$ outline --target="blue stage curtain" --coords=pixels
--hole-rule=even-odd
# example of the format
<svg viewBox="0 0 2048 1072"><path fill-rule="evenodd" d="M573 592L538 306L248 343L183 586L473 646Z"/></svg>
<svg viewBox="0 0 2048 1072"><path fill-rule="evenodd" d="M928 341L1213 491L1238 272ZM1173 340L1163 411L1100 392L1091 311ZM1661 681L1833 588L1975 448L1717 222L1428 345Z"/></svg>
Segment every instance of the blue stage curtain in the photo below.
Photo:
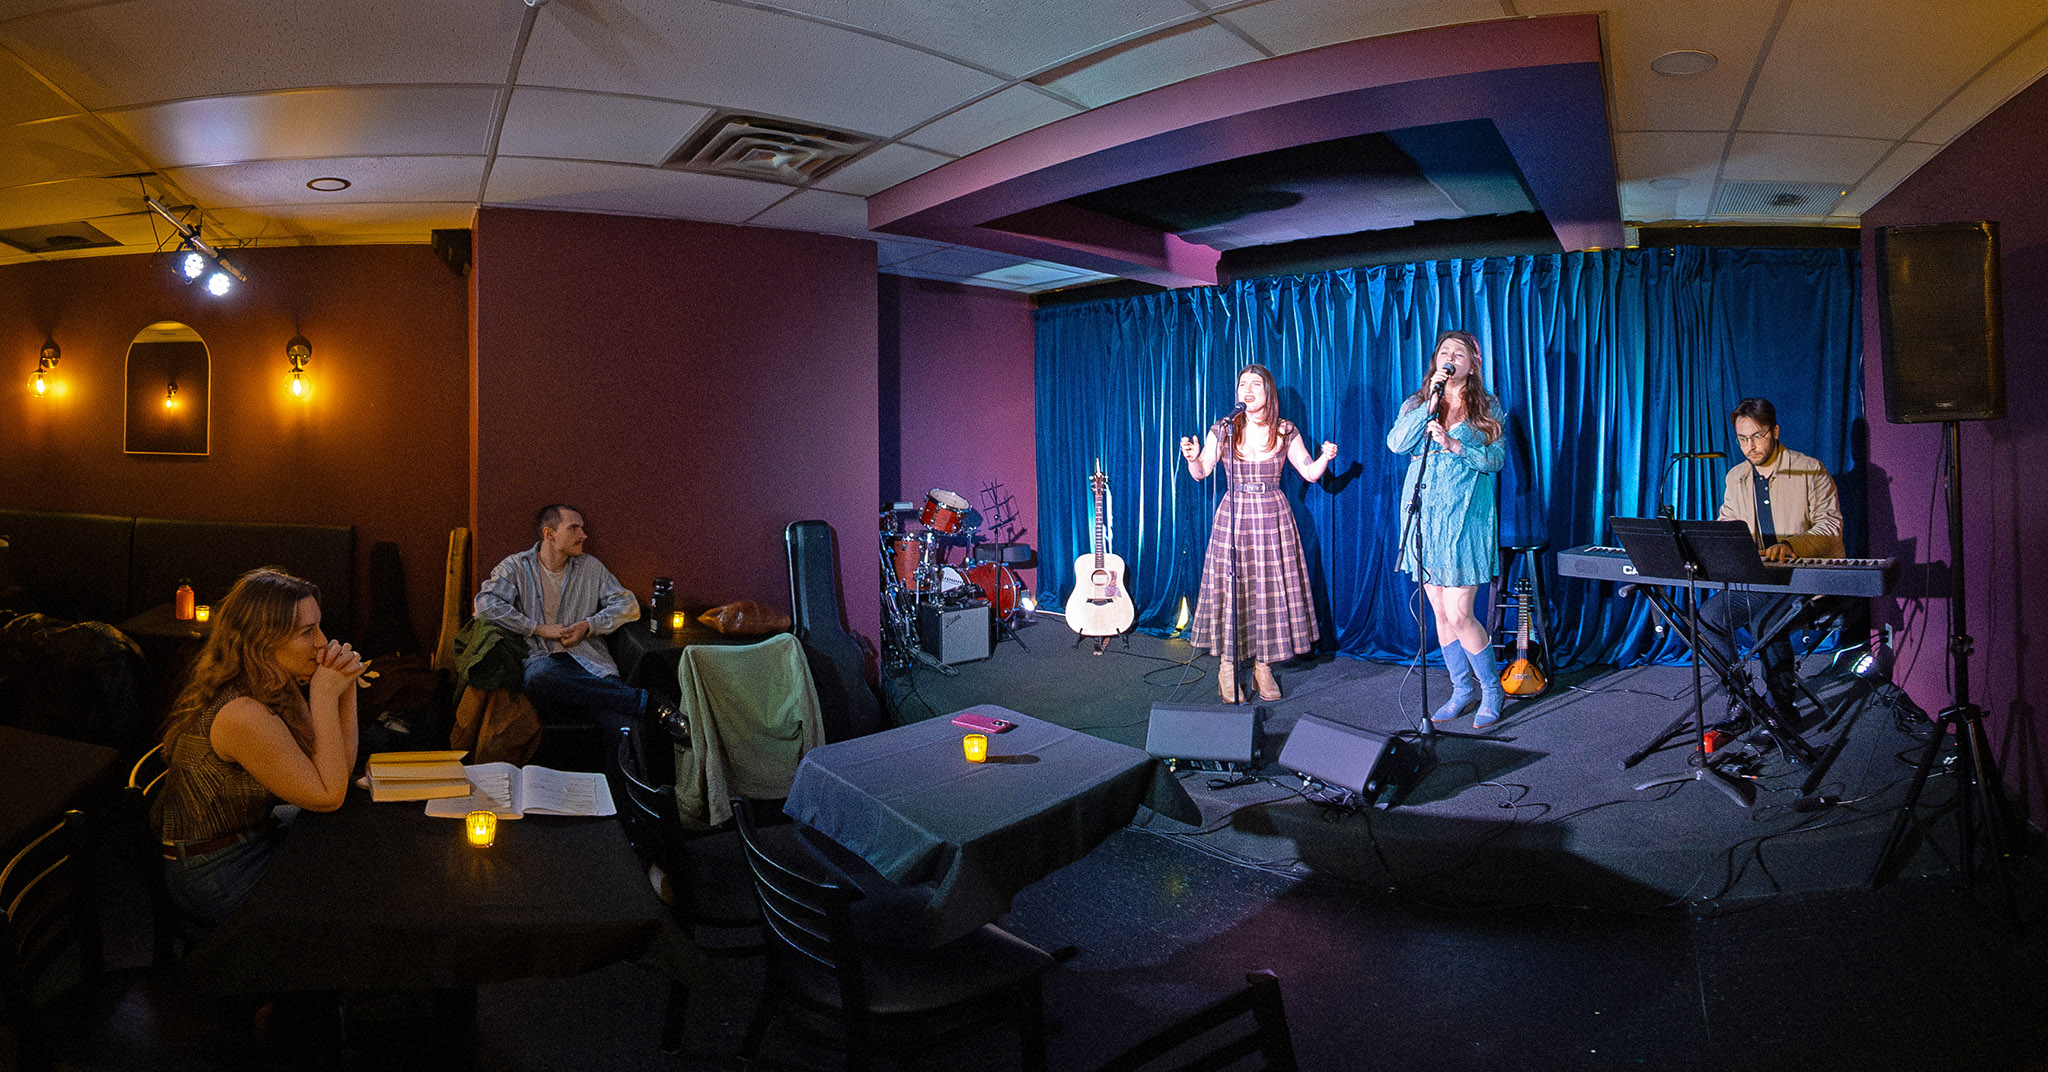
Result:
<svg viewBox="0 0 2048 1072"><path fill-rule="evenodd" d="M1056 608L1073 587L1076 558L1092 549L1090 473L1105 472L1114 498L1111 550L1125 561L1140 628L1162 634L1172 630L1183 599L1192 605L1222 477L1193 482L1177 449L1180 436L1199 436L1234 404L1235 376L1248 363L1266 364L1280 387L1280 414L1301 428L1311 452L1326 438L1341 446L1329 475L1315 488L1286 476L1309 562L1325 650L1389 662L1414 658L1420 602L1412 582L1396 571L1402 457L1385 450L1384 437L1405 397L1420 385L1438 331L1462 327L1480 339L1486 383L1505 408L1511 451L1501 482L1500 543L1541 546L1553 655L1561 668L1683 659L1676 637L1659 637L1641 601L1617 599L1613 585L1557 578L1554 552L1587 543L1612 543L1608 517L1654 514L1661 496L1685 519L1715 516L1727 468L1740 457L1726 415L1743 396L1766 396L1776 404L1785 443L1821 459L1839 479L1850 473L1851 430L1863 417L1857 251L1675 248L1416 263L1272 278L1044 309L1035 314L1041 602ZM1727 451L1720 461L1670 461L1672 452ZM1861 493L1844 481L1844 500L1860 506Z"/></svg>

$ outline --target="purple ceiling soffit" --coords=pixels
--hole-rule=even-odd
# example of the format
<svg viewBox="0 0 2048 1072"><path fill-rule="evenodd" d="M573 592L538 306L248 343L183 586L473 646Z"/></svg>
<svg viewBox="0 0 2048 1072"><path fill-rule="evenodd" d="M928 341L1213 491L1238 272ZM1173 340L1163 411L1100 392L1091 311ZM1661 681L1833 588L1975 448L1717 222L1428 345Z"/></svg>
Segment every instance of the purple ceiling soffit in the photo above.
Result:
<svg viewBox="0 0 2048 1072"><path fill-rule="evenodd" d="M1619 246L1623 237L1601 69L1597 15L1571 15L1481 22L1351 42L1234 67L1117 102L1029 131L869 197L869 225L875 231L917 236L1084 268L1167 286L1214 285L1219 252L1177 237L1061 204L1070 197L1229 159L1342 137L1476 118L1493 120L1564 249Z"/></svg>

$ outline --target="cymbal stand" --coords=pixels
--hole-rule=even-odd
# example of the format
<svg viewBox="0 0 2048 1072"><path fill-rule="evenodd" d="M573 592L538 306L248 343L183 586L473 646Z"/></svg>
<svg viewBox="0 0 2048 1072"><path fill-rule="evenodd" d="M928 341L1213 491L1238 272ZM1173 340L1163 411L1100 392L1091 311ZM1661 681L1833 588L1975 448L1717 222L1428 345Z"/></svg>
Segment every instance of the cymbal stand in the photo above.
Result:
<svg viewBox="0 0 2048 1072"><path fill-rule="evenodd" d="M1951 705L1941 712L1917 766L1911 787L1874 866L1869 883L1879 885L1903 846L1923 789L1951 733L1956 737L1958 793L1955 809L1961 842L1957 854L1967 882L1975 883L1979 834L2009 919L2018 922L2017 907L2009 869L2007 838L2010 812L1995 761L1982 723L1984 712L1970 700L1969 661L1975 643L1967 630L1959 422L1944 422L1949 539L1952 562L1947 654L1952 688Z"/></svg>

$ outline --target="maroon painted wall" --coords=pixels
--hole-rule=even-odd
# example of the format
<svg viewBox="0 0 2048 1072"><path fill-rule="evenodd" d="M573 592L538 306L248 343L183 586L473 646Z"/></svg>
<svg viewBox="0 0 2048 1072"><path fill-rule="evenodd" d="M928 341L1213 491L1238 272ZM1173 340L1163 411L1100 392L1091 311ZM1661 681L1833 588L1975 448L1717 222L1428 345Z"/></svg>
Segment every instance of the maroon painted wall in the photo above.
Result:
<svg viewBox="0 0 2048 1072"><path fill-rule="evenodd" d="M250 280L218 300L174 280L167 256L114 256L0 266L0 504L11 508L76 511L182 519L352 525L356 528L356 623L368 621L368 554L375 541L399 544L415 630L423 647L436 641L448 531L462 523L467 460L462 416L466 388L465 283L426 246L236 249L233 259ZM181 320L204 338L211 361L211 453L205 456L124 455L123 380L128 343L142 327L160 320ZM303 333L314 347L308 370L315 392L304 402L288 396L285 343ZM27 385L46 332L63 350L50 395L36 399Z"/></svg>
<svg viewBox="0 0 2048 1072"><path fill-rule="evenodd" d="M1015 541L1037 546L1037 502L1034 408L1034 325L1030 299L1005 291L896 276L881 277L883 498L923 504L934 487L958 494L986 518L992 502L984 490L995 484L1015 519ZM1035 570L1023 570L1019 577L1028 587L1036 578ZM948 561L962 562L965 549L955 549ZM983 535L993 539L1005 536L985 525ZM871 537L870 552L880 552Z"/></svg>
<svg viewBox="0 0 2048 1072"><path fill-rule="evenodd" d="M2041 535L2048 530L2048 485L2038 474L2048 443L2048 415L2041 386L2048 378L2048 221L2048 206L2039 193L2048 176L2048 79L2033 85L1967 132L1864 215L1864 314L1871 506L1868 525L1871 551L1938 565L1931 575L1939 596L1951 563L1939 460L1943 425L1891 425L1884 420L1874 228L1979 219L1999 222L2009 416L1999 421L1961 423L1966 629L1976 649L1969 663L1970 699L1986 712L1985 724L2008 786L2038 826L2048 823L2048 741L2043 741L2041 693L2048 678L2048 558ZM1945 597L1892 606L1889 620L1905 626L1897 673L1912 698L1931 714L1950 706L1945 654L1950 612Z"/></svg>
<svg viewBox="0 0 2048 1072"><path fill-rule="evenodd" d="M505 555L532 545L531 514L542 503L568 501L585 510L592 535L588 548L644 601L657 574L674 578L679 604L695 608L746 599L790 611L783 529L792 520L824 518L838 534L845 603L852 629L873 639L880 634L870 548L877 501L877 276L874 244L856 239L683 221L485 208L475 226L473 395L475 569L480 577Z"/></svg>

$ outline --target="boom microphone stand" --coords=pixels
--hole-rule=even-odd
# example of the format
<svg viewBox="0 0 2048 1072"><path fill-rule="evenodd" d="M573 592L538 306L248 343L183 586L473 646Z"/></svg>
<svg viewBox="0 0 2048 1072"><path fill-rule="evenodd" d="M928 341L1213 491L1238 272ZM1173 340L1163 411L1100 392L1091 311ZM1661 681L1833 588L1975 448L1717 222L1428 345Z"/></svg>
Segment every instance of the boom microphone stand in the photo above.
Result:
<svg viewBox="0 0 2048 1072"><path fill-rule="evenodd" d="M1427 620L1418 614L1418 646L1416 658L1421 694L1419 729L1412 731L1427 750L1426 761L1433 765L1435 760L1431 738L1446 737L1511 741L1511 737L1437 729L1432 719L1428 699L1426 656L1430 632ZM1421 568L1421 554L1419 544L1419 517L1428 476L1430 450L1425 429L1423 449L1418 461L1415 485L1406 509L1401 546L1411 554L1417 566ZM1440 407L1443 387L1440 382L1429 403L1432 414L1431 419L1437 419L1436 410ZM1418 594L1427 603L1427 597L1418 584ZM1452 366L1445 365L1446 373Z"/></svg>
<svg viewBox="0 0 2048 1072"><path fill-rule="evenodd" d="M1955 420L1944 423L1946 460L1948 525L1952 567L1947 653L1952 687L1952 704L1941 712L1916 769L1910 789L1874 867L1870 882L1875 887L1886 877L1889 865L1904 843L1923 788L1951 732L1957 737L1959 787L1956 810L1961 841L1958 854L1966 881L1975 883L1977 839L1979 829L2009 919L2017 920L2017 909L2008 868L2007 829L2010 813L1995 762L1982 725L1983 711L1970 700L1968 662L1974 642L1967 632L1959 426Z"/></svg>

